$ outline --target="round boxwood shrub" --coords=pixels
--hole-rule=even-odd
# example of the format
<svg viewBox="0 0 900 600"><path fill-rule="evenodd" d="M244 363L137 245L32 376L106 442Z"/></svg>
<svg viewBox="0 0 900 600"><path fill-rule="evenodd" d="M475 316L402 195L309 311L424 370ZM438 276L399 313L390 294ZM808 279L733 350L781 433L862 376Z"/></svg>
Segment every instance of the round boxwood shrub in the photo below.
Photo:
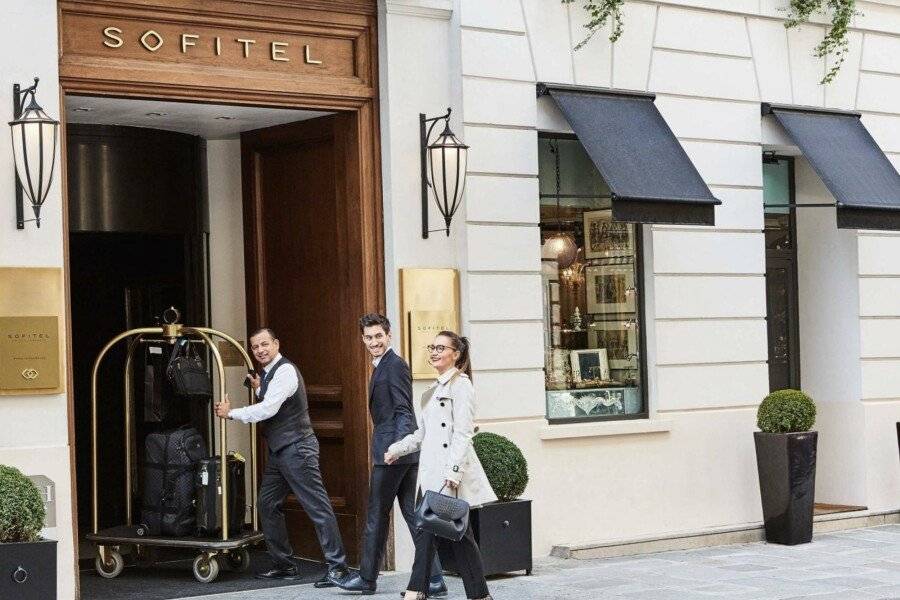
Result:
<svg viewBox="0 0 900 600"><path fill-rule="evenodd" d="M0 465L0 543L23 542L33 542L37 540L45 518L45 511L41 494L36 486L16 468Z"/></svg>
<svg viewBox="0 0 900 600"><path fill-rule="evenodd" d="M528 475L527 462L519 448L510 440L503 436L488 432L480 432L473 437L473 443L475 451L483 467L492 489L500 501L511 501L516 499L524 492L529 479Z"/></svg>
<svg viewBox="0 0 900 600"><path fill-rule="evenodd" d="M800 390L788 389L782 389L771 393L763 400L758 409L757 418L757 424L761 431L768 433L785 433L810 431L815 421L816 409L814 401L806 394Z"/></svg>

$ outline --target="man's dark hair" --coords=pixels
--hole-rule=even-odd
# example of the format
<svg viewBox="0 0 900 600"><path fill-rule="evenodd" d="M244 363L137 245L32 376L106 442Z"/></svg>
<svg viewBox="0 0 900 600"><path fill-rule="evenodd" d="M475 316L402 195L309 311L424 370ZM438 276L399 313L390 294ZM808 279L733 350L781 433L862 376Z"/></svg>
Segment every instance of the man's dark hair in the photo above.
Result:
<svg viewBox="0 0 900 600"><path fill-rule="evenodd" d="M266 327L262 327L252 332L248 338L248 341L254 337L258 335L263 333L267 333L271 336L274 341L278 339L273 329Z"/></svg>
<svg viewBox="0 0 900 600"><path fill-rule="evenodd" d="M381 326L385 333L389 334L391 330L390 322L384 315L377 313L370 313L363 316L359 319L360 332L362 333L366 327L377 326Z"/></svg>

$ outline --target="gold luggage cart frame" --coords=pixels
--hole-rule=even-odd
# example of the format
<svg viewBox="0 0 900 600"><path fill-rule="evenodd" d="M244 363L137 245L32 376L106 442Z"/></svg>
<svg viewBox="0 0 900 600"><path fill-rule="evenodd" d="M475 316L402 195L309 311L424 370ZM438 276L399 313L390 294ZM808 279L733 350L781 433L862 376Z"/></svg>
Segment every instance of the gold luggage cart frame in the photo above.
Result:
<svg viewBox="0 0 900 600"><path fill-rule="evenodd" d="M160 326L130 329L111 339L99 353L93 365L91 389L92 489L92 532L85 537L97 546L96 569L99 575L105 578L116 578L125 567L122 548L132 548L137 556L147 555L149 549L158 548L197 549L199 553L193 562L193 576L202 583L212 582L218 577L220 569L219 558L226 560L229 567L240 572L248 569L250 560L249 547L263 540L263 534L259 531L257 508L258 493L257 478L257 424L251 424L251 450L250 454L252 527L229 533L227 447L227 419L219 419L219 453L221 457L220 477L222 489L220 513L222 520L221 538L146 536L140 527L133 527L132 492L132 360L135 349L143 342L165 341L171 343L182 337L203 343L210 350L218 377L219 397L223 399L226 391L224 366L221 355L212 338L220 338L238 350L248 369L252 371L253 365L247 352L235 339L220 331L205 327L190 327L174 322ZM126 526L99 530L98 487L98 460L97 377L104 358L117 343L129 338L129 342L124 369L125 373L124 397L125 409L125 447ZM213 455L214 409L211 405L207 437L208 451ZM250 405L256 400L252 389L248 393ZM150 340L144 336L159 336L163 339Z"/></svg>

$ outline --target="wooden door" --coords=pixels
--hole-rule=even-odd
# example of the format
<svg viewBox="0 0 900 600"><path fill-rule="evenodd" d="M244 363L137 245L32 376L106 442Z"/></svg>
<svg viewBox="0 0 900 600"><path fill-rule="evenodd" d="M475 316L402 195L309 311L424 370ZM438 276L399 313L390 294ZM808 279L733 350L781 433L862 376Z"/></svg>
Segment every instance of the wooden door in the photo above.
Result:
<svg viewBox="0 0 900 600"><path fill-rule="evenodd" d="M307 386L312 422L321 445L321 468L325 485L335 509L350 562L356 564L368 482L367 366L357 327L357 318L367 310L362 289L370 272L381 273L381 267L368 259L360 223L363 210L356 115L352 113L324 117L245 133L241 137L244 204L248 328L272 327L281 341L281 352L297 364ZM294 550L300 556L320 559L322 555L311 523L292 495L284 506Z"/></svg>

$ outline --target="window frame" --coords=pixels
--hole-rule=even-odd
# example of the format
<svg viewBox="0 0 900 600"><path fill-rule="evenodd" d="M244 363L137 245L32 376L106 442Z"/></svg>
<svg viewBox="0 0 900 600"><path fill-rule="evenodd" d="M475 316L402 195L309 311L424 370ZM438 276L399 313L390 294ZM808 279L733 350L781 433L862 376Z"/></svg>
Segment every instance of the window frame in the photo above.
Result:
<svg viewBox="0 0 900 600"><path fill-rule="evenodd" d="M640 394L642 409L639 413L615 415L602 415L579 417L550 417L547 413L547 393L554 390L546 389L546 363L542 368L544 375L544 417L550 425L633 420L650 419L648 384L646 317L644 251L644 232L642 223L631 223L635 229L635 274L636 308L638 331L638 339ZM547 131L538 131L538 144L543 139L562 139L580 141L576 135L571 133L559 133ZM538 176L538 192L539 208L541 203L540 180L540 170ZM545 308L541 299L542 314ZM539 232L543 224L539 220Z"/></svg>

